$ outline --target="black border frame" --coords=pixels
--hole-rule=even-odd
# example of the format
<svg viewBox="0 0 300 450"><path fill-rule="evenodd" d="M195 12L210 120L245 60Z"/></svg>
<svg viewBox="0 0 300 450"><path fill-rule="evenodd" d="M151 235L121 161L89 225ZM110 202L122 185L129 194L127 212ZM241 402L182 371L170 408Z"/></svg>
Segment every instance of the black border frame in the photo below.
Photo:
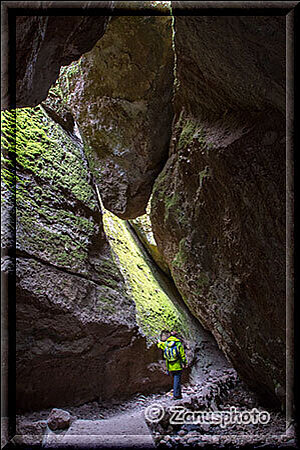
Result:
<svg viewBox="0 0 300 450"><path fill-rule="evenodd" d="M299 96L295 80L300 79L296 57L299 46L297 35L299 24L300 1L172 1L172 12L173 16L184 15L257 15L286 15L286 135L287 139L286 152L286 286L286 335L287 339L286 356L286 376L287 384L286 407L286 417L287 423L293 422L298 435L299 418L298 399L299 390L296 376L299 372L299 364L295 358L296 340L299 335L299 331L296 325L297 304L294 299L296 285L294 273L295 217L295 204L294 195L295 191L294 178L297 161L297 155L295 151L299 143L296 132L296 120ZM2 1L1 6L1 102L3 109L7 107L14 108L16 102L14 50L16 45L15 26L15 16L20 15L107 15L115 16L122 15L170 15L149 8L139 9L136 5L143 2L135 1L128 1L128 7L118 7L118 1L112 2L90 1L56 1L50 2L28 1ZM15 380L15 332L14 328L16 311L14 302L7 302L8 298L15 298L15 251L11 250L8 255L13 263L13 270L9 271L8 276L1 274L2 287L1 292L1 352L3 356L3 331L8 333L8 379L4 380L4 384L1 376L1 390L7 386L7 411L9 419L8 433L10 439L15 435L16 417L15 403L16 399L14 380ZM12 228L15 229L15 213L10 213ZM113 10L109 7L110 2L115 4ZM15 241L15 230L11 238ZM10 448L9 441L4 448Z"/></svg>

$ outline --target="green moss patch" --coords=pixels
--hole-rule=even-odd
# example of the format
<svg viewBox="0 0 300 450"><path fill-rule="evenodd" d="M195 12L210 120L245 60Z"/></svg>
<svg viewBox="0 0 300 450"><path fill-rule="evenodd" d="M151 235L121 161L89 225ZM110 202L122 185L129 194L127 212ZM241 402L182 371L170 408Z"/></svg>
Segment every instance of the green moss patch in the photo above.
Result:
<svg viewBox="0 0 300 450"><path fill-rule="evenodd" d="M96 196L88 181L89 175L88 170L83 161L82 150L79 145L74 144L64 131L50 119L41 107L35 107L2 112L2 147L5 170L2 174L2 181L6 188L16 192L17 248L58 266L87 273L87 265L92 238L99 232L100 216Z"/></svg>
<svg viewBox="0 0 300 450"><path fill-rule="evenodd" d="M176 329L184 335L188 335L188 323L186 318L182 312L174 305L168 295L162 288L157 278L146 261L142 252L137 245L126 225L126 222L118 218L108 211L105 211L103 218L105 232L108 237L115 255L116 260L125 279L128 292L133 299L136 305L137 315L137 321L142 330L150 339L158 336L162 329Z"/></svg>
<svg viewBox="0 0 300 450"><path fill-rule="evenodd" d="M202 144L206 146L205 137L205 133L203 129L203 125L198 121L190 117L184 117L184 113L182 111L175 126L175 132L178 137L177 144L177 149L180 150L184 149L194 142Z"/></svg>
<svg viewBox="0 0 300 450"><path fill-rule="evenodd" d="M150 219L151 197L146 208L146 214L143 215L133 220L128 221L133 227L139 238L142 242L154 260L163 271L167 274L169 274L169 269L160 252L159 251L153 234L151 221Z"/></svg>

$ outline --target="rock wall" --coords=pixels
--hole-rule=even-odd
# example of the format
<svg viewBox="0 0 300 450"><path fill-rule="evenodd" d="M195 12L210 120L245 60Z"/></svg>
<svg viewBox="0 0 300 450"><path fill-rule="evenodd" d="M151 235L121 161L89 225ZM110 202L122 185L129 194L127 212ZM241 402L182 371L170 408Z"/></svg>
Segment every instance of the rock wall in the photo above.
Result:
<svg viewBox="0 0 300 450"><path fill-rule="evenodd" d="M16 244L16 358L17 378L16 382L17 410L25 410L74 404L96 399L127 396L135 392L146 392L168 385L169 381L163 371L163 365L158 362L162 353L155 347L150 348L145 337L138 328L134 303L127 293L122 275L114 260L110 246L104 233L100 208L90 172L85 160L81 143L76 136L71 137L50 119L41 107L2 113L3 153L5 157L11 153L15 135L17 174L16 197L17 238ZM12 189L11 168L8 163L3 178L3 211L9 205ZM9 224L7 222L2 241L4 254L11 244L8 238Z"/></svg>
<svg viewBox="0 0 300 450"><path fill-rule="evenodd" d="M285 379L285 132L285 17L234 17L180 16L174 17L174 36L176 60L174 111L175 115L172 138L168 162L156 180L152 196L151 219L158 247L169 267L176 285L190 309L206 328L212 331L219 345L239 373L251 387L259 392L265 402L278 403L284 401Z"/></svg>
<svg viewBox="0 0 300 450"><path fill-rule="evenodd" d="M60 68L76 60L84 53L90 50L103 35L109 20L109 16L101 14L99 9L99 16L56 16L38 15L34 16L16 15L16 107L36 106L47 97L48 90L58 77ZM56 6L54 2L44 2L43 8L52 8ZM111 10L113 2L102 2L102 7Z"/></svg>
<svg viewBox="0 0 300 450"><path fill-rule="evenodd" d="M104 205L109 210L122 218L134 218L144 213L156 177L161 170L167 158L171 127L172 115L171 98L173 86L173 57L171 35L171 18L155 16L116 16L111 21L104 36L89 53L85 54L80 60L76 70L61 74L56 87L61 92L81 131L90 165L100 190Z"/></svg>
<svg viewBox="0 0 300 450"><path fill-rule="evenodd" d="M76 405L88 401L127 397L136 392L153 392L170 386L161 352L154 344L162 329L176 329L183 337L190 366L197 362L196 355L205 355L209 351L209 356L202 359L197 375L212 367L227 367L228 363L218 349L212 336L200 327L180 301L169 280L164 277L141 249L127 227L126 222L106 211L102 222L102 208L84 152L80 135L76 134L76 123L72 134L53 121L41 106L2 113L3 151L4 157L10 156L14 147L16 158L16 297L8 300L16 302L16 381L17 411L24 411L56 406ZM3 180L3 211L7 210L14 189L11 166L6 162ZM2 242L4 254L12 243L8 238L9 224L6 220ZM6 272L9 259L7 254L3 268ZM190 370L185 372L185 381L194 372ZM53 109L50 116L57 117Z"/></svg>

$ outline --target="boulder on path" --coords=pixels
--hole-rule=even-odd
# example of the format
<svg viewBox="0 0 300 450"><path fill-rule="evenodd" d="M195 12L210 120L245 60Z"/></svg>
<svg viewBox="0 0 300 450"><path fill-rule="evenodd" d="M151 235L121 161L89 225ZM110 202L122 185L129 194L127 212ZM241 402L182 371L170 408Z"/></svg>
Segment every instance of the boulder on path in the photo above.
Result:
<svg viewBox="0 0 300 450"><path fill-rule="evenodd" d="M68 428L70 425L71 416L69 412L61 409L53 408L47 420L48 427L52 430L59 430Z"/></svg>

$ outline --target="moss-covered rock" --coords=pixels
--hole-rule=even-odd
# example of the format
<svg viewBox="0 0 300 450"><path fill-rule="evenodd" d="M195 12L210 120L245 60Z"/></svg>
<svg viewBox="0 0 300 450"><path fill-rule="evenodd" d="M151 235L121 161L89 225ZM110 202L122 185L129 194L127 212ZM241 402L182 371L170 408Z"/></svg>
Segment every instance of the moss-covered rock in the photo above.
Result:
<svg viewBox="0 0 300 450"><path fill-rule="evenodd" d="M137 241L125 220L120 219L108 211L105 211L103 218L105 231L114 252L116 262L119 266L126 281L128 293L134 300L137 311L137 321L143 332L151 339L159 337L161 330L166 329L175 329L183 336L188 339L192 337L193 333L190 319L182 309L172 302L172 295L166 281L153 264L141 247L137 245Z"/></svg>
<svg viewBox="0 0 300 450"><path fill-rule="evenodd" d="M147 16L120 16L112 19L104 36L91 51L83 56L78 63L62 71L55 88L58 97L62 91L65 100L78 124L85 143L85 150L96 181L99 187L105 207L122 218L134 218L144 213L155 178L162 168L167 156L171 129L172 115L171 98L173 90L173 63L171 17Z"/></svg>
<svg viewBox="0 0 300 450"><path fill-rule="evenodd" d="M43 259L47 263L85 275L91 271L89 255L96 240L107 246L101 223L101 217L95 193L89 182L89 171L82 158L82 150L80 144L70 140L61 128L51 121L40 106L33 109L19 109L14 112L3 112L3 128L4 138L3 145L8 148L10 130L15 130L15 140L10 142L10 153L15 152L16 162L16 207L17 229L17 250L32 256ZM5 175L5 180L10 178ZM95 280L97 276L95 271Z"/></svg>
<svg viewBox="0 0 300 450"><path fill-rule="evenodd" d="M125 397L135 392L157 389L168 384L161 364L156 362L161 356L155 347L148 348L148 341L138 329L135 303L128 291L122 275L103 230L102 217L97 195L80 140L73 138L51 119L41 107L2 112L3 170L2 175L4 216L12 206L15 198L16 224L16 320L17 410L76 404L98 398ZM13 242L14 230L10 229L9 216L6 218L2 241L3 253L9 255ZM135 366L135 371L128 369L135 352L140 354ZM7 257L3 263L4 272L9 269ZM126 386L121 389L121 381L126 380ZM112 371L119 361L119 370ZM9 302L15 301L10 297Z"/></svg>
<svg viewBox="0 0 300 450"><path fill-rule="evenodd" d="M135 219L128 221L133 228L139 239L143 244L145 248L149 253L152 257L158 266L168 275L171 275L167 264L164 260L160 252L159 251L153 234L151 221L150 218L150 200L149 202L145 214Z"/></svg>

